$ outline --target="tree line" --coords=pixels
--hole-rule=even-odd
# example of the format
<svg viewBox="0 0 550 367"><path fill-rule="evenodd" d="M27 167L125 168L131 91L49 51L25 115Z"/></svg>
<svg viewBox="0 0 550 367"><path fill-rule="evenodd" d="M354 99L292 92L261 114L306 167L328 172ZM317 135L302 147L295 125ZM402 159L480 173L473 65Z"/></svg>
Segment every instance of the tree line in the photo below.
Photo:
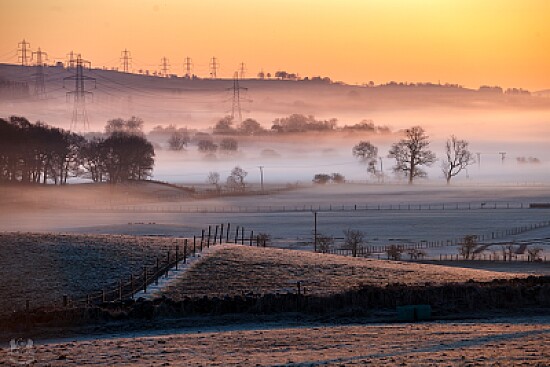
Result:
<svg viewBox="0 0 550 367"><path fill-rule="evenodd" d="M118 183L134 180L145 180L152 175L155 153L153 145L146 139L141 131L143 121L134 117L128 120L116 119L109 122L112 127L105 138L97 138L87 139L81 135L45 124L39 121L33 124L23 117L12 116L8 119L0 119L0 182L21 183L35 183L63 185L67 183L68 178L75 177L90 179L94 182Z"/></svg>

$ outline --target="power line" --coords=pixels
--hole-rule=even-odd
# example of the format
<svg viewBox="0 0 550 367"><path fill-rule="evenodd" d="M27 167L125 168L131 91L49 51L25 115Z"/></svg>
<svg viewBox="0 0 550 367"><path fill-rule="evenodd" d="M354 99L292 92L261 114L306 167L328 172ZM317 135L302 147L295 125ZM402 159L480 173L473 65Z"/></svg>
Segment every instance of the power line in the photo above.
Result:
<svg viewBox="0 0 550 367"><path fill-rule="evenodd" d="M71 120L70 130L73 131L77 128L79 120L80 122L81 120L84 130L89 129L89 123L86 108L86 96L88 95L93 96L93 93L85 89L85 81L92 81L96 82L95 78L84 76L84 68L86 64L90 69L91 65L90 62L82 59L80 54L78 54L75 61L76 69L76 73L72 76L63 78L63 80L75 81L75 90L73 91L67 92L67 96L73 96L74 105L73 106L73 112Z"/></svg>
<svg viewBox="0 0 550 367"><path fill-rule="evenodd" d="M23 38L23 41L18 43L18 62L20 62L22 66L27 66L28 64L29 57L28 53L30 52L30 43L26 42Z"/></svg>
<svg viewBox="0 0 550 367"><path fill-rule="evenodd" d="M216 57L212 57L211 61L210 62L210 75L212 79L216 79L217 77L217 72L219 68L219 62L218 62Z"/></svg>
<svg viewBox="0 0 550 367"><path fill-rule="evenodd" d="M123 72L128 73L129 71L129 66L131 62L132 59L130 55L130 50L129 52L126 48L125 50L121 52L121 60L122 64Z"/></svg>

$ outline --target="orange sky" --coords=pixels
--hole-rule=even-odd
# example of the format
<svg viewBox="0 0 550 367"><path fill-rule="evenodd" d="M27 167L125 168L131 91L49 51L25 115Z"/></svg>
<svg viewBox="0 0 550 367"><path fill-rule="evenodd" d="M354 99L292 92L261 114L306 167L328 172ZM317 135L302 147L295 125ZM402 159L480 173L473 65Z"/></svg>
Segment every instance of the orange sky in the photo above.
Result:
<svg viewBox="0 0 550 367"><path fill-rule="evenodd" d="M96 66L119 66L120 51L127 47L134 59L133 69L159 70L161 56L169 57L172 73L183 74L183 60L187 55L193 59L196 74L207 77L209 59L216 55L221 65L219 76L230 77L242 61L246 63L249 77L255 75L261 68L272 73L281 69L304 76L321 75L351 83L399 81L423 81L456 83L475 88L483 84L528 88L532 90L550 88L550 1L538 0L301 0L100 0L87 1L67 0L0 0L0 62L17 62L16 45L24 38L31 43L32 50L38 47L49 53L50 59L63 59L70 50L78 52Z"/></svg>

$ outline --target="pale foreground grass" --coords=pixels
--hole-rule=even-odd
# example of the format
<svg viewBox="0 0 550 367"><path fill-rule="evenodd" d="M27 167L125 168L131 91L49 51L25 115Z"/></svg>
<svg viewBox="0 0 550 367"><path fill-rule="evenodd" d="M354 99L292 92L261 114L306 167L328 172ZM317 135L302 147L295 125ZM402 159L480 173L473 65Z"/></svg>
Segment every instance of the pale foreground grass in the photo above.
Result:
<svg viewBox="0 0 550 367"><path fill-rule="evenodd" d="M537 366L548 366L550 359L550 325L547 321L515 322L434 323L356 326L308 327L269 329L261 329L183 334L157 336L112 338L88 341L78 341L39 345L35 350L36 366L80 366L84 365L105 366L320 366ZM0 351L0 360L4 360L8 351Z"/></svg>
<svg viewBox="0 0 550 367"><path fill-rule="evenodd" d="M15 310L23 310L28 299L32 308L47 306L60 306L65 295L72 299L83 298L90 293L99 296L102 289L115 290L120 280L128 282L130 274L140 274L144 265L151 266L155 265L157 257L165 259L169 250L174 254L175 248L174 240L170 238L105 235L71 235L36 233L0 233L0 315L5 315Z"/></svg>
<svg viewBox="0 0 550 367"><path fill-rule="evenodd" d="M394 283L413 285L429 283L434 284L465 282L471 279L479 281L490 281L497 278L511 278L524 276L516 274L422 264L418 264L313 253L301 251L233 245L228 247L221 248L193 266L177 281L171 284L165 291L165 295L177 299L187 296L218 296L239 294L252 292L258 294L296 292L298 280L307 294L333 294L364 285L383 286Z"/></svg>

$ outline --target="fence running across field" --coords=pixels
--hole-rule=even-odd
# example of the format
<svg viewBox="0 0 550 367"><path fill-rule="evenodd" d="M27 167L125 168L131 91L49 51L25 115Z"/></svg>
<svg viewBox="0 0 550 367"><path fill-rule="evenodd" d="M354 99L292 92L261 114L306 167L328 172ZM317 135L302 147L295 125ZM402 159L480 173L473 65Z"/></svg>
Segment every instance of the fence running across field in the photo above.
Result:
<svg viewBox="0 0 550 367"><path fill-rule="evenodd" d="M455 239L432 241L421 241L410 243L398 244L400 243L394 243L390 245L378 246L361 246L355 250L355 255L359 257L367 257L376 254L386 254L391 246L396 246L400 251L419 250L452 246L458 246L463 242L463 238L455 238ZM484 242L516 235L530 231L550 226L550 221L536 223L497 231L493 231L489 233L480 234L476 236L481 245L491 245ZM348 256L353 256L353 249L333 248L326 251L327 253ZM449 254L446 259L453 260L454 258Z"/></svg>
<svg viewBox="0 0 550 367"><path fill-rule="evenodd" d="M173 268L177 270L180 263L186 264L188 259L201 253L204 249L224 243L231 243L251 246L266 247L268 239L267 235L261 234L254 235L254 230L247 234L244 227L236 226L234 234L231 230L231 223L211 226L201 231L201 235L191 238L172 238L175 243L174 250L168 250L164 258L156 257L152 266L145 265L139 273L129 274L126 279L120 279L117 285L109 289L105 289L88 294L84 297L73 299L64 294L58 305L44 306L38 308L43 309L54 309L60 306L66 307L91 307L102 303L128 300L133 299L135 294L141 290L146 293L149 286L154 283L158 284L159 279L164 276L168 276L168 272ZM30 300L26 300L25 311L32 313L33 309Z"/></svg>
<svg viewBox="0 0 550 367"><path fill-rule="evenodd" d="M550 209L550 204L515 202L476 202L472 203L450 203L428 204L352 204L298 205L273 205L229 206L204 206L174 205L167 206L139 205L112 205L88 207L83 207L82 210L106 212L135 213L219 213L223 214L240 213L285 213L294 212L298 213L303 212L346 212L369 211L439 211L456 210L465 211L469 210L538 209Z"/></svg>

